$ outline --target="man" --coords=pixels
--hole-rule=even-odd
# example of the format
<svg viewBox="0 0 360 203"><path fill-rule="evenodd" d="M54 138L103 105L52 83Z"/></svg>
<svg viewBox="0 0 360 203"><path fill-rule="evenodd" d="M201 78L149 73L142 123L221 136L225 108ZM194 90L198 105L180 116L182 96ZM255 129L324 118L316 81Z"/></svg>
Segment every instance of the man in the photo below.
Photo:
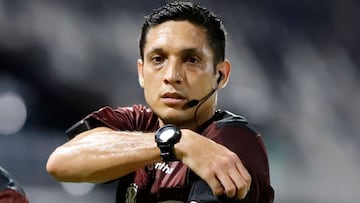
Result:
<svg viewBox="0 0 360 203"><path fill-rule="evenodd" d="M28 203L28 200L24 191L22 187L14 178L10 173L0 166L0 203Z"/></svg>
<svg viewBox="0 0 360 203"><path fill-rule="evenodd" d="M188 2L174 2L161 7L148 16L143 26L140 41L140 49L141 59L137 60L139 85L144 89L144 96L149 108L139 105L115 108L105 107L87 116L66 132L73 138L55 150L49 158L47 165L48 172L59 181L102 183L115 180L120 180L117 192L117 202L260 202L273 202L273 191L270 185L268 161L266 151L260 136L244 118L226 111L216 110L217 98L216 90L223 88L227 84L230 73L230 63L225 58L225 31L219 18L208 10Z"/></svg>

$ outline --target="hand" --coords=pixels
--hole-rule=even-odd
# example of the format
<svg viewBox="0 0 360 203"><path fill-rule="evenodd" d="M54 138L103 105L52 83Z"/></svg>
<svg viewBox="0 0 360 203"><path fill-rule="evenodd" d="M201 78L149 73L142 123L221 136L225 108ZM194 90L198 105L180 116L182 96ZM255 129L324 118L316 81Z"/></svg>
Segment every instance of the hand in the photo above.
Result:
<svg viewBox="0 0 360 203"><path fill-rule="evenodd" d="M182 137L179 143L175 144L175 152L177 157L194 172L201 178L208 183L214 194L217 196L224 194L230 198L244 199L250 188L251 182L251 177L239 158L235 153L223 146L190 130L186 130L182 130Z"/></svg>

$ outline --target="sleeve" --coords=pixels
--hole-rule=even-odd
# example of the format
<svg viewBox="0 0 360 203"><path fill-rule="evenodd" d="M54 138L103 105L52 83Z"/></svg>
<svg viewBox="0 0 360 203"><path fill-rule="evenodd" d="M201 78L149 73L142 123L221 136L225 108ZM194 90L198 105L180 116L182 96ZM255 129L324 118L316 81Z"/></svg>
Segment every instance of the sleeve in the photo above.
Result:
<svg viewBox="0 0 360 203"><path fill-rule="evenodd" d="M141 105L134 105L131 107L119 107L115 109L107 106L100 109L100 110L93 112L66 130L66 136L70 139L78 134L87 130L102 126L108 127L114 130L138 131L147 132L155 131L158 127L158 117L149 109Z"/></svg>
<svg viewBox="0 0 360 203"><path fill-rule="evenodd" d="M211 139L218 143L222 144L237 154L244 165L246 167L252 178L251 188L248 194L250 202L263 203L273 203L274 193L273 189L270 184L269 167L268 158L265 146L260 135L252 129L246 126L236 125L229 125L214 125L210 130L212 135L214 135Z"/></svg>
<svg viewBox="0 0 360 203"><path fill-rule="evenodd" d="M115 109L109 107L105 107L89 115L88 117L92 117L96 119L102 123L106 126L111 128L115 130L140 131L155 131L158 126L158 117L149 109L141 105L134 105L131 107L119 107Z"/></svg>
<svg viewBox="0 0 360 203"><path fill-rule="evenodd" d="M241 125L233 125L229 123L225 125L213 125L208 128L204 134L211 139L218 143L222 144L237 154L242 162L249 172L252 178L251 188L244 200L237 200L228 198L224 195L218 197L213 194L211 189L206 182L198 177L193 180L195 180L191 188L189 196L189 202L194 201L201 203L273 203L274 191L270 184L269 169L267 153L263 142L260 135L251 128Z"/></svg>

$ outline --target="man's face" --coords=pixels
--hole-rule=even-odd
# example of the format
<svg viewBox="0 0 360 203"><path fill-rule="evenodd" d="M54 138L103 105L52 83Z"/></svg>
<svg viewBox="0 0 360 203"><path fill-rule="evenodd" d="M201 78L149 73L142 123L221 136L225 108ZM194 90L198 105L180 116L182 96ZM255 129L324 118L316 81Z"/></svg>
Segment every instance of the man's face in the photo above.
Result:
<svg viewBox="0 0 360 203"><path fill-rule="evenodd" d="M172 123L182 127L194 127L194 112L197 107L188 108L184 108L186 103L194 99L200 100L215 88L216 84L216 76L214 73L213 52L209 45L207 36L205 31L202 27L192 24L187 21L167 21L150 29L146 37L146 43L144 49L144 57L143 61L139 60L138 65L139 82L144 89L145 100L149 106L161 119L165 123ZM216 104L216 96L212 96L200 107L197 113L197 119L200 124L209 119L213 114Z"/></svg>

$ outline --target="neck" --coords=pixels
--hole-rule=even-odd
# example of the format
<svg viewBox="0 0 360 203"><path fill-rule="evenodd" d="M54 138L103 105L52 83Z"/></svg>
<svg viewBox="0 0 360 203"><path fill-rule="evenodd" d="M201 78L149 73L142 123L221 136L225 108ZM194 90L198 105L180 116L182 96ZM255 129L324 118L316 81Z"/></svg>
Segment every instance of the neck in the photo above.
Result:
<svg viewBox="0 0 360 203"><path fill-rule="evenodd" d="M206 123L208 121L215 115L215 111L211 111L213 112L207 112L205 117L204 112L201 117L197 116L197 122L194 121L195 117L193 117L189 120L185 121L180 121L172 122L168 121L166 122L160 119L159 120L160 126L162 126L169 123L173 124L180 128L185 129L189 129L193 131L198 131L200 127Z"/></svg>
<svg viewBox="0 0 360 203"><path fill-rule="evenodd" d="M161 118L159 117L160 126L163 126L165 124L173 124L179 127L180 128L184 128L189 129L195 131L203 124L214 116L216 108L216 94L215 94L207 100L202 103L199 103L198 105L186 110L180 110L179 114L175 117L173 113L168 112L167 114L159 114L163 116ZM168 116L171 115L173 116Z"/></svg>

